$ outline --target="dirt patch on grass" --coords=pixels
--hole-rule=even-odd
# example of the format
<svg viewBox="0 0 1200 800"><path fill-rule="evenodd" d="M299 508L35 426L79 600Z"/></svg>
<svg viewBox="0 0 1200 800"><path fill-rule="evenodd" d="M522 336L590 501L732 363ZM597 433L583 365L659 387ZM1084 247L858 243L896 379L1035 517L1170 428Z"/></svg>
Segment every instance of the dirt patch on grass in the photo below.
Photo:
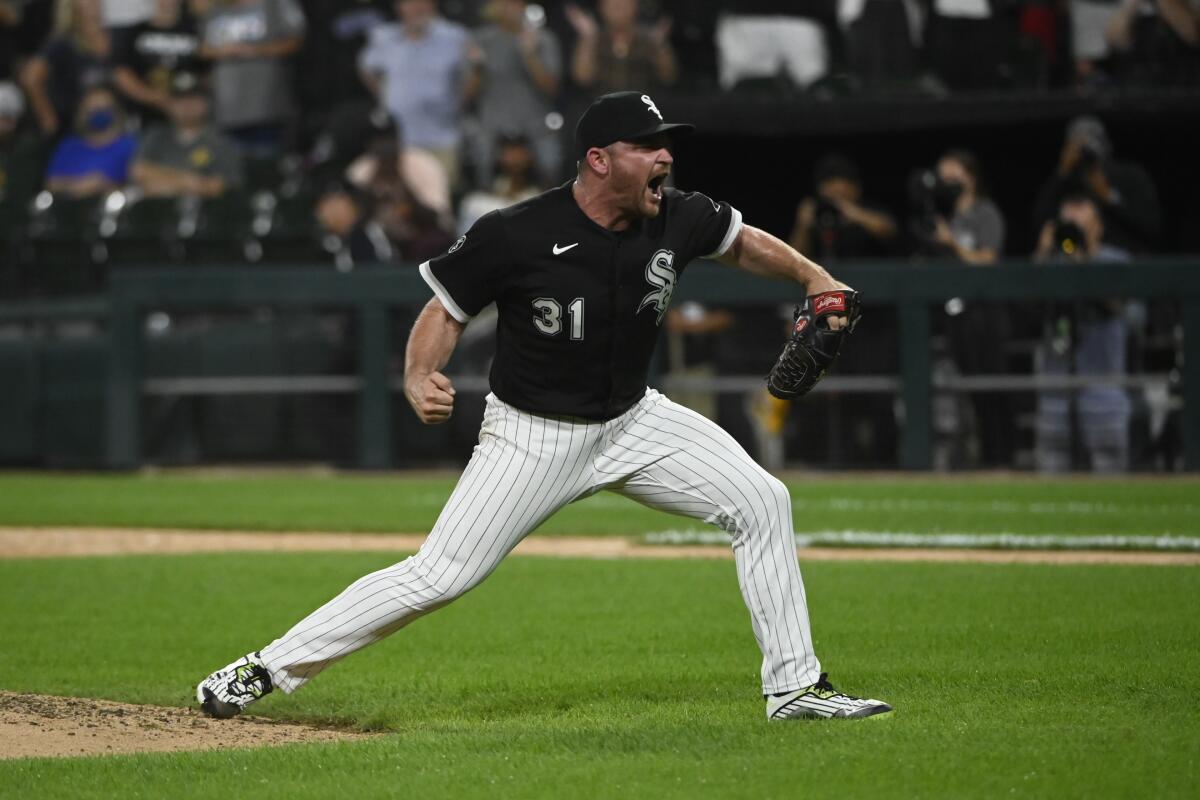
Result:
<svg viewBox="0 0 1200 800"><path fill-rule="evenodd" d="M162 752L258 747L311 742L326 742L363 738L367 734L284 723L256 717L239 717L228 720L214 720L193 709L128 704L102 700L0 692L0 759L36 757L72 757L127 753Z"/></svg>
<svg viewBox="0 0 1200 800"><path fill-rule="evenodd" d="M303 552L358 551L414 552L424 540L424 534L296 533L86 528L0 528L0 558L21 558L139 554L178 554L212 552ZM1119 551L993 550L938 548L813 548L799 549L801 561L901 561L1005 563L1165 565L1200 565L1200 553ZM725 559L733 557L729 547L702 545L645 545L623 537L532 537L523 541L514 552L518 555L591 558L688 558Z"/></svg>

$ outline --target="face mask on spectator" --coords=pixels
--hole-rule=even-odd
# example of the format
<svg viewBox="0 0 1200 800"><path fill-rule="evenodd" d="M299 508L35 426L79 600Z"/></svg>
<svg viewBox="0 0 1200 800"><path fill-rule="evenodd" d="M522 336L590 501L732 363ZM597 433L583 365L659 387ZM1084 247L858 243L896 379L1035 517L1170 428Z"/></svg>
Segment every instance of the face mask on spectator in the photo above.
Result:
<svg viewBox="0 0 1200 800"><path fill-rule="evenodd" d="M88 113L84 121L84 125L87 130L93 132L100 132L106 130L114 123L116 115L114 109L107 107L97 107Z"/></svg>
<svg viewBox="0 0 1200 800"><path fill-rule="evenodd" d="M939 211L944 214L950 213L954 208L964 189L963 185L956 181L939 181L935 189L935 204Z"/></svg>

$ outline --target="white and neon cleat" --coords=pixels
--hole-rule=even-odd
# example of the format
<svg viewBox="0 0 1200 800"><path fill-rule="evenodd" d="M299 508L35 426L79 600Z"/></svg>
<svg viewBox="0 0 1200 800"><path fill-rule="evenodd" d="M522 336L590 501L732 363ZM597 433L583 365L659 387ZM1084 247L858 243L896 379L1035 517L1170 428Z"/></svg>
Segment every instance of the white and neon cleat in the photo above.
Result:
<svg viewBox="0 0 1200 800"><path fill-rule="evenodd" d="M219 719L231 718L242 712L252 703L271 692L274 688L268 671L261 661L259 653L255 652L247 655L210 675L197 686L197 699L206 714Z"/></svg>
<svg viewBox="0 0 1200 800"><path fill-rule="evenodd" d="M829 682L826 673L821 673L819 682L809 687L766 698L766 713L768 720L784 720L808 718L864 718L893 711L891 706L878 700L858 698L838 692Z"/></svg>

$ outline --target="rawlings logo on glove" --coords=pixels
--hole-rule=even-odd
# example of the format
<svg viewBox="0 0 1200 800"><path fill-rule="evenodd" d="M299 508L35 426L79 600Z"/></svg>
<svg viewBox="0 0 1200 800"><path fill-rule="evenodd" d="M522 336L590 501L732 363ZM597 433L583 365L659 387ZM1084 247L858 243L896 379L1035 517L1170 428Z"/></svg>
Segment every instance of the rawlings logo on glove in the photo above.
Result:
<svg viewBox="0 0 1200 800"><path fill-rule="evenodd" d="M815 314L823 314L827 312L835 311L844 312L846 308L846 298L844 292L834 291L814 296L815 301L813 310Z"/></svg>
<svg viewBox="0 0 1200 800"><path fill-rule="evenodd" d="M854 290L845 289L826 292L810 296L796 310L792 333L779 358L767 377L767 389L773 396L783 399L793 399L809 392L823 377L838 355L843 341L854 329L861 315L859 296ZM836 330L830 329L828 321L831 316L843 316L847 318L842 327Z"/></svg>

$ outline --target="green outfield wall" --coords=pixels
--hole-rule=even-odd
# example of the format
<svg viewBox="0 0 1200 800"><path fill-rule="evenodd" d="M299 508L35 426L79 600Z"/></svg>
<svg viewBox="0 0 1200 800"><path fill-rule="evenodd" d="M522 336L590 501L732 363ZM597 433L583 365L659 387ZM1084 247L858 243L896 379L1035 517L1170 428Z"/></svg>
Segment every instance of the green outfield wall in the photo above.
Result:
<svg viewBox="0 0 1200 800"><path fill-rule="evenodd" d="M213 267L115 272L103 297L0 303L0 328L9 333L0 343L0 462L131 469L142 464L147 413L172 413L162 404L147 411L147 399L178 394L263 396L329 394L346 398L345 419L332 423L298 401L285 406L292 417L345 426L326 441L340 442L348 463L373 470L395 466L395 441L432 446L436 440L398 412L402 332L394 328L409 321L430 293L414 269L378 267L339 273L323 267L288 268ZM1120 297L1171 301L1181 320L1183 359L1177 378L1184 398L1183 439L1187 469L1200 470L1200 410L1200 378L1200 317L1200 261L1162 260L1122 265L1038 265L1010 263L980 269L948 264L877 263L840 266L836 274L862 292L869 305L895 305L899 371L893 378L905 412L898 463L906 469L928 469L932 459L934 385L931 347L934 313L949 299L1027 304ZM718 264L702 263L691 266L675 297L730 307L787 303L797 295L792 285L749 276ZM279 407L265 402L256 412L240 406L231 423L226 438L275 436L293 458L320 454L322 447L279 432ZM230 322L155 336L153 314L220 316L249 310L260 324ZM312 319L311 311L338 316L340 326Z"/></svg>

